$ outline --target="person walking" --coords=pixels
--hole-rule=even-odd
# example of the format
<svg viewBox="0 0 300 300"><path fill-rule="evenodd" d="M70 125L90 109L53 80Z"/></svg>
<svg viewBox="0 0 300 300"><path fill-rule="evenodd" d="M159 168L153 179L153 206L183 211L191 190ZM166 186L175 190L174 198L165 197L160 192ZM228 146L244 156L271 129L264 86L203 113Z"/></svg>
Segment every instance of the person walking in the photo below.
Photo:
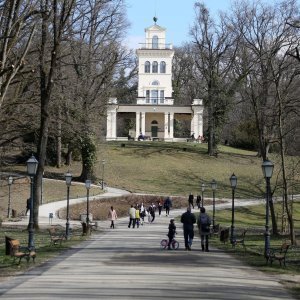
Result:
<svg viewBox="0 0 300 300"><path fill-rule="evenodd" d="M137 228L139 228L140 222L140 210L138 205L136 206L135 215L135 221Z"/></svg>
<svg viewBox="0 0 300 300"><path fill-rule="evenodd" d="M199 195L198 194L196 200L196 204L198 208L199 209L200 209L201 201L201 196Z"/></svg>
<svg viewBox="0 0 300 300"><path fill-rule="evenodd" d="M108 218L111 222L110 228L114 228L113 229L115 228L114 224L115 225L114 223L117 219L117 214L112 205L108 213Z"/></svg>
<svg viewBox="0 0 300 300"><path fill-rule="evenodd" d="M168 250L171 250L171 243L175 236L176 232L176 228L173 217L171 220L170 218L170 222L168 228L168 233L167 235L169 239L168 246Z"/></svg>
<svg viewBox="0 0 300 300"><path fill-rule="evenodd" d="M185 250L191 250L191 248L194 236L194 225L196 222L196 218L194 214L192 213L191 212L191 208L189 205L186 212L182 214L181 219L181 223L183 223L184 238L185 244Z"/></svg>
<svg viewBox="0 0 300 300"><path fill-rule="evenodd" d="M190 193L188 200L189 206L193 208L194 210L194 197L192 193Z"/></svg>
<svg viewBox="0 0 300 300"><path fill-rule="evenodd" d="M146 211L143 202L140 207L140 211L141 225L145 224L144 223L144 219L146 215Z"/></svg>
<svg viewBox="0 0 300 300"><path fill-rule="evenodd" d="M167 197L164 202L164 207L166 212L166 216L169 216L170 212L170 209L172 205L172 201L171 201L170 197Z"/></svg>
<svg viewBox="0 0 300 300"><path fill-rule="evenodd" d="M130 228L132 224L132 229L133 228L135 228L136 212L136 210L132 204L129 210L129 221L128 228Z"/></svg>
<svg viewBox="0 0 300 300"><path fill-rule="evenodd" d="M151 218L151 223L153 223L155 219L155 212L156 208L154 204L155 203L152 203L149 208L149 213L150 213L152 220Z"/></svg>
<svg viewBox="0 0 300 300"><path fill-rule="evenodd" d="M159 218L161 216L162 206L162 205L161 201L158 201L157 203L159 215Z"/></svg>
<svg viewBox="0 0 300 300"><path fill-rule="evenodd" d="M199 216L197 220L197 223L201 240L201 245L202 251L210 252L209 251L209 240L210 230L211 220L206 211L204 207L201 207Z"/></svg>

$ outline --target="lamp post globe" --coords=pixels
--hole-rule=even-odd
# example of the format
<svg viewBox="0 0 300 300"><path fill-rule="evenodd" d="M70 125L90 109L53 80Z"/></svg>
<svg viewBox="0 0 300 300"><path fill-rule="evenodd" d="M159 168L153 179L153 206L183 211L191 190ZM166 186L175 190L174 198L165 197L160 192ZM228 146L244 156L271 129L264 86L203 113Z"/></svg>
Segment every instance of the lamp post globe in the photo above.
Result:
<svg viewBox="0 0 300 300"><path fill-rule="evenodd" d="M271 178L273 173L274 168L274 164L270 161L269 160L265 160L264 162L263 160L262 166L262 170L265 178Z"/></svg>
<svg viewBox="0 0 300 300"><path fill-rule="evenodd" d="M235 240L235 233L234 229L235 229L234 225L235 209L234 201L235 199L235 189L237 185L237 178L234 173L233 173L230 178L230 183L232 190L232 210L231 227L231 234L230 238L231 244L233 244Z"/></svg>
<svg viewBox="0 0 300 300"><path fill-rule="evenodd" d="M27 167L27 172L30 177L31 188L30 197L30 212L28 230L29 234L28 243L28 248L30 249L34 249L35 245L34 244L34 205L33 197L34 191L34 177L36 174L38 166L38 162L34 156L33 155L26 161Z"/></svg>
<svg viewBox="0 0 300 300"><path fill-rule="evenodd" d="M38 162L34 156L33 154L27 161L26 163L27 165L27 172L29 176L35 176L37 171L38 166Z"/></svg>
<svg viewBox="0 0 300 300"><path fill-rule="evenodd" d="M274 164L270 161L268 160L264 160L262 164L262 169L264 177L266 181L266 214L265 218L266 223L265 224L265 247L264 254L267 259L268 259L270 246L270 240L269 221L269 210L271 191L270 184L270 180L272 176L274 168Z"/></svg>
<svg viewBox="0 0 300 300"><path fill-rule="evenodd" d="M68 240L69 236L69 230L70 226L69 219L69 202L70 188L72 180L72 174L69 172L68 171L65 175L65 177L67 188L67 205L66 226L66 237Z"/></svg>
<svg viewBox="0 0 300 300"><path fill-rule="evenodd" d="M215 193L217 186L217 182L213 179L211 183L211 187L213 192L213 230L215 230Z"/></svg>

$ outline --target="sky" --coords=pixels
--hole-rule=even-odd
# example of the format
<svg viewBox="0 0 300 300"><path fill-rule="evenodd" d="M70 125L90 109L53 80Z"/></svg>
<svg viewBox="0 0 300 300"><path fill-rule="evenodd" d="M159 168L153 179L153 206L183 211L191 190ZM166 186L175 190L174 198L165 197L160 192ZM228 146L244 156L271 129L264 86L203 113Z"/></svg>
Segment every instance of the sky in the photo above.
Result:
<svg viewBox="0 0 300 300"><path fill-rule="evenodd" d="M154 24L153 19L155 15L158 19L157 24L167 29L166 36L166 43L171 43L175 46L180 46L185 42L190 40L189 33L189 29L193 22L195 17L194 8L194 4L197 0L127 0L127 14L131 27L128 32L128 44L130 48L138 48L139 43L144 43L145 34L144 29ZM208 8L213 15L217 15L218 11L223 10L227 10L231 7L232 0L201 0ZM265 0L265 2L273 3L275 0Z"/></svg>

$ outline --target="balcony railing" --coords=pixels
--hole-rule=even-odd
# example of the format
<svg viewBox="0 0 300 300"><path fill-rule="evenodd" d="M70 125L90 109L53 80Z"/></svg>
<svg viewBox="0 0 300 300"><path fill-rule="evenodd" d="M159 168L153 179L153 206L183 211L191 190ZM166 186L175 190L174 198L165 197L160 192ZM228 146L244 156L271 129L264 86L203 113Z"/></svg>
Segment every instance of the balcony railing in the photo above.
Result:
<svg viewBox="0 0 300 300"><path fill-rule="evenodd" d="M137 104L142 104L142 105L146 104L153 105L161 105L159 104L166 105L173 105L174 101L174 99L167 98L163 97L138 97L137 100Z"/></svg>
<svg viewBox="0 0 300 300"><path fill-rule="evenodd" d="M173 45L171 44L160 43L156 44L148 43L139 43L140 47L139 49L155 49L153 50L157 49L159 50L164 49L169 50L173 48Z"/></svg>

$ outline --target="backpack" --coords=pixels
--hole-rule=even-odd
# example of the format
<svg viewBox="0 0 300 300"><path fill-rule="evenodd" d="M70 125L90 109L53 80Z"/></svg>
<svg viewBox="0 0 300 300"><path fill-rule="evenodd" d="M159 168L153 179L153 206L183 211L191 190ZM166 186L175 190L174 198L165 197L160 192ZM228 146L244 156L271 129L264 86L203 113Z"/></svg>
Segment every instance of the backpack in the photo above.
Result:
<svg viewBox="0 0 300 300"><path fill-rule="evenodd" d="M200 214L199 217L200 222L198 223L200 223L200 227L202 231L204 231L208 232L210 229L210 220L208 216L209 215L204 214Z"/></svg>

